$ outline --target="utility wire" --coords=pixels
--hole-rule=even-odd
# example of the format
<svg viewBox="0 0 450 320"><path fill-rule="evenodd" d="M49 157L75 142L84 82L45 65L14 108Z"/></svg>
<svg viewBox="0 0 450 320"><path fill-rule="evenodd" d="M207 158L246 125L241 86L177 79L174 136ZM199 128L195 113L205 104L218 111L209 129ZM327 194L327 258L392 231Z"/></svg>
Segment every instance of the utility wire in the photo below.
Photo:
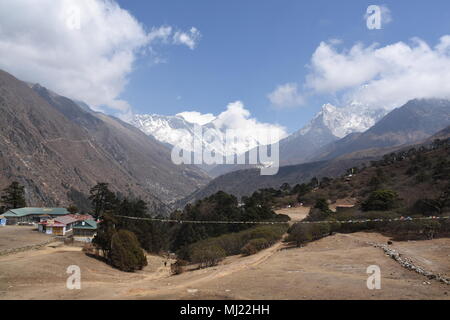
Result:
<svg viewBox="0 0 450 320"><path fill-rule="evenodd" d="M137 220L167 223L192 224L243 224L262 225L266 225L285 224L290 222L288 221L284 222L276 221L194 221L184 220L162 219L152 218L132 217L128 216L116 215L115 217L133 220ZM431 217L425 217L413 218L409 217L405 218L375 219L356 220L334 221L299 221L294 223L303 224L336 224L334 223L349 224L363 223L374 222L403 222L423 220L443 220L450 219L450 216L444 217L439 217L433 216Z"/></svg>

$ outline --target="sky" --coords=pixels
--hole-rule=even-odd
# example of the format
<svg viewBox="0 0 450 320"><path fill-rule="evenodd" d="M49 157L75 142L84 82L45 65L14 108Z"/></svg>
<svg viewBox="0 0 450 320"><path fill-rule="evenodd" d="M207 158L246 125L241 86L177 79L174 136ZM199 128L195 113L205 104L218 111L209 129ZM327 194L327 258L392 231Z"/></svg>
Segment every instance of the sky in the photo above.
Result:
<svg viewBox="0 0 450 320"><path fill-rule="evenodd" d="M358 0L333 1L329 0L302 1L298 0L153 0L149 1L127 0L2 0L0 4L0 67L24 80L40 83L57 92L86 102L96 109L128 119L134 114L147 113L173 115L185 112L198 123L223 113L229 121L255 119L252 123L271 124L291 133L301 128L327 103L342 107L354 100L372 107L396 108L411 98L430 97L450 97L450 36L450 3L446 0L422 1L385 0L381 2ZM370 30L367 25L367 7L377 4L381 10L381 29Z"/></svg>

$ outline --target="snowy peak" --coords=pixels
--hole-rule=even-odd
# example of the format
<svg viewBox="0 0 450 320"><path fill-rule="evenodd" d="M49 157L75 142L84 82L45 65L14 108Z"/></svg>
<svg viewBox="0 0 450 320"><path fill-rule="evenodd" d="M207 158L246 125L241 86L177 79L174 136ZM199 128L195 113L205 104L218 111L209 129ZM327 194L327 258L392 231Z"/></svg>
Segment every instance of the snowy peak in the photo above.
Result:
<svg viewBox="0 0 450 320"><path fill-rule="evenodd" d="M166 143L172 146L176 146L188 151L193 151L194 139L197 141L201 141L203 150L208 150L222 155L226 154L223 143L224 133L214 125L214 122L207 122L202 125L201 128L196 130L196 126L200 126L197 120L196 123L187 121L184 116L180 114L173 116L154 115L136 115L132 123L135 126L148 135L151 135L161 142ZM205 130L208 130L208 135L215 137L209 141L202 136ZM233 151L240 153L247 151L246 149L241 150L239 149Z"/></svg>
<svg viewBox="0 0 450 320"><path fill-rule="evenodd" d="M148 135L152 135L157 140L172 146L176 146L188 151L194 151L194 140L202 143L202 150L221 155L227 155L242 154L264 143L259 140L261 132L255 129L251 131L251 135L247 136L245 130L241 131L223 124L223 120L217 118L209 114L204 115L194 112L186 112L172 116L165 116L152 114L142 115L136 115L130 123ZM225 141L230 132L236 134L236 139L231 143Z"/></svg>
<svg viewBox="0 0 450 320"><path fill-rule="evenodd" d="M338 138L342 138L352 133L359 132L363 132L367 130L377 123L380 119L388 113L388 111L384 109L378 109L370 108L358 102L354 102L344 107L337 107L331 104L325 104L322 109L311 122L300 131L300 134L304 135L315 129L319 125L324 126L330 130L332 134Z"/></svg>
<svg viewBox="0 0 450 320"><path fill-rule="evenodd" d="M131 123L146 134L152 136L159 141L173 146L177 145L187 150L191 150L192 138L194 134L194 124L187 121L181 116L165 116L153 114L147 114L143 115L135 115L135 116Z"/></svg>
<svg viewBox="0 0 450 320"><path fill-rule="evenodd" d="M356 102L352 102L348 106L342 107L337 107L331 104L325 104L320 111L308 124L298 131L282 141L280 145L281 159L282 163L287 164L296 164L308 161L313 154L323 147L352 133L363 132L368 130L380 120L389 111L382 109L373 109Z"/></svg>

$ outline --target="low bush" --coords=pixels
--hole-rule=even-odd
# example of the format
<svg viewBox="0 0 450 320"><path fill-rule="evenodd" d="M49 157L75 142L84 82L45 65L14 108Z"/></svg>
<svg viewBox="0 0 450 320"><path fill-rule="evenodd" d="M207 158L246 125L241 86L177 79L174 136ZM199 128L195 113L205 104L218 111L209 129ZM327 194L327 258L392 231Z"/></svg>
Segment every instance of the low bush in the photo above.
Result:
<svg viewBox="0 0 450 320"><path fill-rule="evenodd" d="M178 275L183 273L184 272L184 268L188 263L188 262L184 260L179 259L174 263L170 265L172 275Z"/></svg>
<svg viewBox="0 0 450 320"><path fill-rule="evenodd" d="M339 223L335 223L331 224L327 223L307 224L299 223L294 225L289 231L289 235L286 240L288 242L294 242L299 247L304 244L313 241L318 240L329 235L336 230L339 229Z"/></svg>
<svg viewBox="0 0 450 320"><path fill-rule="evenodd" d="M242 254L247 256L255 254L258 252L271 246L270 242L266 239L262 238L256 238L258 239L253 239L248 242L241 250Z"/></svg>
<svg viewBox="0 0 450 320"><path fill-rule="evenodd" d="M208 248L212 247L221 248L225 254L224 256L236 255L242 253L242 249L250 242L255 239L262 239L267 243L262 247L266 248L272 245L277 241L281 239L288 229L288 224L277 224L275 225L265 225L252 228L235 233L228 234L217 237L205 239L195 243L183 249L183 256L187 258L190 262L199 263L201 259L207 259L202 256L202 251L207 251ZM260 250L260 246L256 246L257 250L256 252Z"/></svg>
<svg viewBox="0 0 450 320"><path fill-rule="evenodd" d="M313 238L311 230L311 225L307 224L296 224L289 230L289 234L286 240L288 242L295 242L297 246L298 247L299 247L304 244L313 240Z"/></svg>
<svg viewBox="0 0 450 320"><path fill-rule="evenodd" d="M202 246L198 246L194 247L190 255L192 263L199 263L201 268L209 267L217 265L222 259L226 257L226 253L224 249L217 245L209 246L211 245L206 245Z"/></svg>

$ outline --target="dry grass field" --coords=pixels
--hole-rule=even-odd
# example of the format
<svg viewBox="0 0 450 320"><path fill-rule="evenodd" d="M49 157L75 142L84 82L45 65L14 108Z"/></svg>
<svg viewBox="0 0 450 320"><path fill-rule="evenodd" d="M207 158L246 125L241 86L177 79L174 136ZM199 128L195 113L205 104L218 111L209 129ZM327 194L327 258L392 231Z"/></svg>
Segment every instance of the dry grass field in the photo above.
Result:
<svg viewBox="0 0 450 320"><path fill-rule="evenodd" d="M5 226L0 228L0 252L4 250L20 248L23 247L43 243L51 238L51 236L41 233L37 232L36 227L26 226Z"/></svg>
<svg viewBox="0 0 450 320"><path fill-rule="evenodd" d="M156 256L148 256L149 265L143 270L136 273L125 273L112 268L100 261L85 255L80 248L65 246L49 246L42 249L24 252L0 257L0 299L293 299L297 300L324 299L450 299L450 287L402 268L398 263L385 255L381 249L371 246L367 242L385 243L390 239L375 233L357 233L349 235L338 234L309 244L303 248L290 248L281 242L268 249L248 257L229 257L216 267L188 272L175 276L170 276L169 266L164 266L165 258ZM450 276L450 239L438 239L430 241L406 242L395 242L393 247L426 269ZM66 285L67 276L66 270L69 265L78 265L81 269L82 290L67 290ZM369 265L380 265L382 278L381 290L368 290L366 284L367 277L366 270Z"/></svg>

